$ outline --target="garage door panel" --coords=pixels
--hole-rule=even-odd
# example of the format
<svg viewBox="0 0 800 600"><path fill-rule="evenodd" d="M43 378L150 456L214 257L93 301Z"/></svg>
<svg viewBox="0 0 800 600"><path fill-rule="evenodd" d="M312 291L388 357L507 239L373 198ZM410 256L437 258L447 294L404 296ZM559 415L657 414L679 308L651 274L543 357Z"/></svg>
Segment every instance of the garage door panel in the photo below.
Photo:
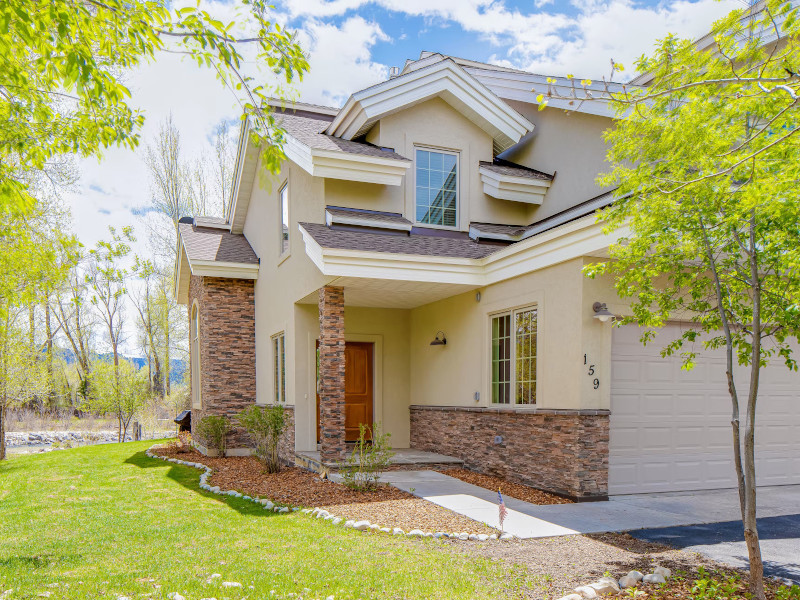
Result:
<svg viewBox="0 0 800 600"><path fill-rule="evenodd" d="M693 371L682 371L680 357L661 358L659 353L664 344L680 335L680 326L668 326L655 342L642 349L637 327L627 326L614 330L611 382L612 391L609 484L610 494L736 487L732 455L731 408L726 382L724 353L720 351L707 352L702 349ZM762 371L756 433L758 481L760 485L800 484L800 375L788 371L779 360ZM749 373L747 369L737 368L735 375L739 392L746 395Z"/></svg>

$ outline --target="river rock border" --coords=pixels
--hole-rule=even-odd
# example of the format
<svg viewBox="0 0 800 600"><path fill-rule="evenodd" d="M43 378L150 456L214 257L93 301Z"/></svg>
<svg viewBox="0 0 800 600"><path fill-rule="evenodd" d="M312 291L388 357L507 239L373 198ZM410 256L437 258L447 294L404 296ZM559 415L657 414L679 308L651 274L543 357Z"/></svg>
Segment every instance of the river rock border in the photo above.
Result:
<svg viewBox="0 0 800 600"><path fill-rule="evenodd" d="M624 589L636 588L641 584L664 584L672 573L669 568L658 566L653 569L653 572L645 575L638 571L631 571L618 580L612 577L602 577L590 584L575 588L574 592L563 597L558 600L589 600L603 597L620 595ZM642 591L637 589L633 593L627 592L625 593L634 597L646 594Z"/></svg>
<svg viewBox="0 0 800 600"><path fill-rule="evenodd" d="M234 490L223 490L218 486L211 486L206 482L212 473L212 469L201 463L166 457L155 454L152 450L159 449L162 445L155 445L144 452L148 457L198 469L204 472L200 476L200 489L219 495L234 497L262 505L265 509L281 514L297 512L327 521L334 525L340 525L345 528L359 531L380 533L413 538L422 538L445 539L468 541L508 541L516 538L512 534L508 533L486 535L464 532L447 533L442 531L432 532L415 529L406 532L398 527L390 528L371 523L365 520L347 520L320 508L308 509L293 508L279 505L267 499L250 497Z"/></svg>

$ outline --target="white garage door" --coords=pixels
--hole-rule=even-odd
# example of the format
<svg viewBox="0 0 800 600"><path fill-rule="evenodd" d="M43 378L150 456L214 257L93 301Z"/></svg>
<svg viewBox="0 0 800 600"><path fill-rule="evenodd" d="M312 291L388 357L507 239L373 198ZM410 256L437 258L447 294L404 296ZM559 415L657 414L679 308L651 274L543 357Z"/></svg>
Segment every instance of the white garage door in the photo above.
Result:
<svg viewBox="0 0 800 600"><path fill-rule="evenodd" d="M681 328L678 324L665 327L654 341L643 347L639 339L641 329L632 325L614 329L612 355L609 485L609 494L713 489L736 487L732 455L731 404L726 385L724 353L720 351L702 351L693 371L680 370L680 357L662 358L659 353L664 344L679 336ZM800 374L790 371L777 359L762 371L756 421L757 480L759 485L800 484ZM740 394L746 394L747 378L737 371L737 384Z"/></svg>

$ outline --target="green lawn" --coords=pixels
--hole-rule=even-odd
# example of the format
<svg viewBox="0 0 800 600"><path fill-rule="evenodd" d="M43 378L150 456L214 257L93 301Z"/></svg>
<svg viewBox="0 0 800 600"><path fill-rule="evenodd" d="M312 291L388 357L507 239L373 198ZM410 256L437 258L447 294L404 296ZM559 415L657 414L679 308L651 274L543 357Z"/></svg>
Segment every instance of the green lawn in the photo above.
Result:
<svg viewBox="0 0 800 600"><path fill-rule="evenodd" d="M248 502L203 493L198 486L199 470L147 458L143 453L152 441L78 448L38 455L14 456L0 465L0 594L13 587L14 591L3 599L36 598L49 591L51 598L166 598L170 592L178 592L189 600L292 597L349 599L354 598L495 598L520 597L529 583L522 574L506 566L453 553L432 540L405 540L346 530L301 514L277 515ZM240 582L243 588L221 588L219 581ZM223 577L206 583L213 572Z"/></svg>

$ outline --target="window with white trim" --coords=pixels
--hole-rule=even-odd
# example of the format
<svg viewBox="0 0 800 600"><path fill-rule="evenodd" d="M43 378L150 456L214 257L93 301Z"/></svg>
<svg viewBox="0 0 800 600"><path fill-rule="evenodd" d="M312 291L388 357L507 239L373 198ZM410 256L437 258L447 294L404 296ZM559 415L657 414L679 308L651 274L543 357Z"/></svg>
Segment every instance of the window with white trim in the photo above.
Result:
<svg viewBox="0 0 800 600"><path fill-rule="evenodd" d="M518 405L532 405L536 403L537 333L537 307L526 307L491 316L491 402L495 404Z"/></svg>
<svg viewBox="0 0 800 600"><path fill-rule="evenodd" d="M415 218L417 223L449 227L456 227L458 223L458 156L456 152L437 151L422 149L416 149L416 177Z"/></svg>
<svg viewBox="0 0 800 600"><path fill-rule="evenodd" d="M289 209L288 186L288 181L280 188L279 195L280 226L279 237L279 255L282 256L289 250Z"/></svg>
<svg viewBox="0 0 800 600"><path fill-rule="evenodd" d="M274 364L274 399L275 403L284 403L286 399L285 370L285 334L281 333L272 337Z"/></svg>

